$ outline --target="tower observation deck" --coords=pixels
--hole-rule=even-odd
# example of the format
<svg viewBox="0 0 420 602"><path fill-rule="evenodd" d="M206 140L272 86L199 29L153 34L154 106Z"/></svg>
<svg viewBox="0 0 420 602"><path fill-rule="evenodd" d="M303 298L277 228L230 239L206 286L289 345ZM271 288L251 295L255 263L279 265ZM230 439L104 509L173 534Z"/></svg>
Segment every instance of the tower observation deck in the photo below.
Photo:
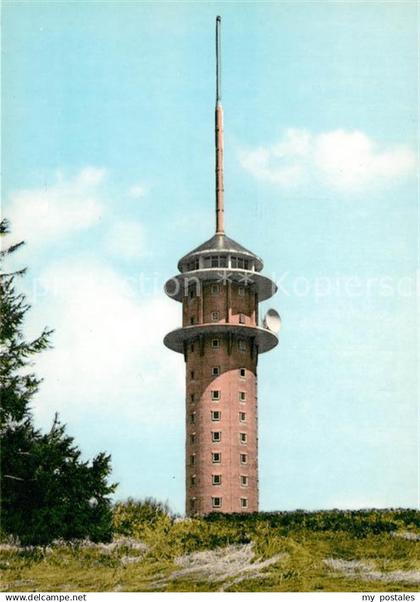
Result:
<svg viewBox="0 0 420 602"><path fill-rule="evenodd" d="M259 257L227 236L224 231L223 144L223 111L221 103L220 70L220 30L221 18L216 19L216 105L215 114L216 170L216 232L214 236L182 257L178 263L179 273L166 283L165 292L173 299L182 303L182 328L175 329L165 336L164 343L169 349L184 354L186 367L186 515L200 515L218 511L227 513L240 512L254 512L258 510L258 477L257 366L259 354L269 351L277 345L278 314L271 309L271 320L267 318L261 326L258 319L258 305L276 293L277 287L274 282L262 274L263 262Z"/></svg>

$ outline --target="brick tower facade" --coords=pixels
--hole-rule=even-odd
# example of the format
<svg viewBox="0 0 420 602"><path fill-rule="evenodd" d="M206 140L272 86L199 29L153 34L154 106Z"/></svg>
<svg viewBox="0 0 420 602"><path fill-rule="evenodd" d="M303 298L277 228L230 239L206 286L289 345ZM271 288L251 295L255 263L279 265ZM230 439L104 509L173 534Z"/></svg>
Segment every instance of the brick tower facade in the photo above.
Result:
<svg viewBox="0 0 420 602"><path fill-rule="evenodd" d="M277 291L275 283L261 274L263 264L260 258L225 235L224 230L223 181L223 114L220 98L220 77L217 60L217 86L215 120L216 130L216 235L183 257L178 264L179 274L166 283L165 290L170 297L182 303L183 311L182 326L166 335L164 342L167 347L184 355L186 367L186 514L191 515L215 512L254 512L258 510L258 473L257 366L259 354L270 350L278 343L276 332L258 324L258 305ZM216 25L217 58L220 50L220 17Z"/></svg>

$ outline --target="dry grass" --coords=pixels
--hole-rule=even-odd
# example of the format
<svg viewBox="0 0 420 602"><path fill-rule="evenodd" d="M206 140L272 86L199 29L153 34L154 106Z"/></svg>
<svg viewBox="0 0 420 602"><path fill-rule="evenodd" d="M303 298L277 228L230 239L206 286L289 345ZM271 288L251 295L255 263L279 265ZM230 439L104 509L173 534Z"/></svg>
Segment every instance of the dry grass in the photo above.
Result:
<svg viewBox="0 0 420 602"><path fill-rule="evenodd" d="M330 558L323 561L328 567L351 577L355 577L363 580L372 581L381 581L397 583L401 583L420 584L420 570L415 570L403 571L403 570L384 572L377 570L372 562L368 562L361 560L347 560Z"/></svg>
<svg viewBox="0 0 420 602"><path fill-rule="evenodd" d="M186 580L219 584L220 591L224 591L232 586L246 579L251 580L258 578L265 578L270 575L263 573L266 568L279 562L288 555L283 553L264 560L254 558L253 543L240 545L233 545L212 550L197 552L175 558L175 564L183 568L174 571L168 576L150 584L150 588L166 588L170 582Z"/></svg>
<svg viewBox="0 0 420 602"><path fill-rule="evenodd" d="M3 573L1 591L201 591L288 591L417 591L420 580L420 532L411 524L396 531L368 532L362 535L350 531L347 527L324 530L303 526L288 528L277 526L263 516L247 523L228 520L172 520L166 514L152 522L136 524L137 533L126 534L107 544L96 544L88 541L70 542L57 541L48 546L20 546L13 541L0 545L0 567Z"/></svg>
<svg viewBox="0 0 420 602"><path fill-rule="evenodd" d="M420 534L414 533L415 532L401 531L396 531L392 533L393 536L402 538L403 539L415 541L420 541Z"/></svg>

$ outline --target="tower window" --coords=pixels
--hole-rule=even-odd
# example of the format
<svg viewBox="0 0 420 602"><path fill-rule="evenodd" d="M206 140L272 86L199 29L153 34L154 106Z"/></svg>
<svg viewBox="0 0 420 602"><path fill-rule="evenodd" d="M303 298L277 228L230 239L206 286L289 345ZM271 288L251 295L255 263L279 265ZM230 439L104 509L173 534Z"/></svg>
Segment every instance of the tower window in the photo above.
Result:
<svg viewBox="0 0 420 602"><path fill-rule="evenodd" d="M190 414L190 422L191 424L195 424L195 421L196 413L194 412Z"/></svg>
<svg viewBox="0 0 420 602"><path fill-rule="evenodd" d="M222 498L220 497L212 497L212 507L215 508L220 508L222 505Z"/></svg>
<svg viewBox="0 0 420 602"><path fill-rule="evenodd" d="M219 452L213 452L212 455L212 463L220 463L221 461L221 453Z"/></svg>
<svg viewBox="0 0 420 602"><path fill-rule="evenodd" d="M241 501L241 508L247 508L248 506L248 499L246 498L241 498L240 503Z"/></svg>
<svg viewBox="0 0 420 602"><path fill-rule="evenodd" d="M187 271L191 271L199 269L199 259L197 258L186 264L186 269Z"/></svg>
<svg viewBox="0 0 420 602"><path fill-rule="evenodd" d="M244 475L241 475L240 478L240 483L242 487L247 487L249 482L249 477Z"/></svg>
<svg viewBox="0 0 420 602"><path fill-rule="evenodd" d="M212 390L211 393L211 398L213 401L217 401L220 400L221 396L220 395L220 391L218 390Z"/></svg>
<svg viewBox="0 0 420 602"><path fill-rule="evenodd" d="M211 313L211 317L212 321L216 321L219 320L219 313L218 311L214 311Z"/></svg>
<svg viewBox="0 0 420 602"><path fill-rule="evenodd" d="M248 455L246 453L242 453L241 455L240 453L240 463L243 464L247 464L248 462Z"/></svg>
<svg viewBox="0 0 420 602"><path fill-rule="evenodd" d="M238 347L239 351L243 352L246 351L246 341L242 339L239 339L238 342Z"/></svg>
<svg viewBox="0 0 420 602"><path fill-rule="evenodd" d="M193 325L195 324L195 318L193 315L190 319L190 324Z"/></svg>
<svg viewBox="0 0 420 602"><path fill-rule="evenodd" d="M195 474L191 476L190 481L191 486L195 486L196 484L196 476Z"/></svg>
<svg viewBox="0 0 420 602"><path fill-rule="evenodd" d="M214 295L218 295L220 291L220 288L218 284L212 284L211 287L211 294Z"/></svg>
<svg viewBox="0 0 420 602"><path fill-rule="evenodd" d="M190 394L190 399L191 403L194 403L195 401L195 394L193 393Z"/></svg>
<svg viewBox="0 0 420 602"><path fill-rule="evenodd" d="M239 323L241 324L245 324L246 320L245 319L245 315L242 313L240 313L239 316Z"/></svg>
<svg viewBox="0 0 420 602"><path fill-rule="evenodd" d="M215 349L219 348L220 346L220 339L212 339L212 348Z"/></svg>
<svg viewBox="0 0 420 602"><path fill-rule="evenodd" d="M237 257L232 257L231 260L231 267L233 268L244 269L248 270L249 268L250 263L248 259L241 258Z"/></svg>
<svg viewBox="0 0 420 602"><path fill-rule="evenodd" d="M215 376L219 376L220 374L220 367L218 366L216 366L212 368L212 375Z"/></svg>
<svg viewBox="0 0 420 602"><path fill-rule="evenodd" d="M245 287L241 286L239 286L238 289L238 295L241 296L245 296Z"/></svg>
<svg viewBox="0 0 420 602"><path fill-rule="evenodd" d="M212 475L212 485L221 485L222 481L222 475L218 474L216 475Z"/></svg>
<svg viewBox="0 0 420 602"><path fill-rule="evenodd" d="M217 267L219 267L219 257L217 256L212 256L211 259L211 266L212 268Z"/></svg>
<svg viewBox="0 0 420 602"><path fill-rule="evenodd" d="M244 402L246 401L246 392L244 391L239 391L239 401Z"/></svg>
<svg viewBox="0 0 420 602"><path fill-rule="evenodd" d="M244 412L239 412L239 418L240 422L246 422L246 413Z"/></svg>
<svg viewBox="0 0 420 602"><path fill-rule="evenodd" d="M191 343L190 347L190 351L193 352L194 352L194 343Z"/></svg>
<svg viewBox="0 0 420 602"><path fill-rule="evenodd" d="M227 257L225 256L220 256L219 261L219 267L226 268L227 266Z"/></svg>
<svg viewBox="0 0 420 602"><path fill-rule="evenodd" d="M247 442L247 434L242 432L240 434L240 440L241 444L246 444Z"/></svg>
<svg viewBox="0 0 420 602"><path fill-rule="evenodd" d="M197 292L197 288L195 282L194 285L193 283L189 289L189 295L190 299L194 298L196 296Z"/></svg>
<svg viewBox="0 0 420 602"><path fill-rule="evenodd" d="M191 380L194 380L195 376L195 373L193 369L191 372L190 370L190 376Z"/></svg>
<svg viewBox="0 0 420 602"><path fill-rule="evenodd" d="M213 422L222 420L221 419L221 412L219 411L212 411L211 414L211 419Z"/></svg>
<svg viewBox="0 0 420 602"><path fill-rule="evenodd" d="M196 457L195 454L192 454L190 457L190 465L192 466L196 465L195 464Z"/></svg>
<svg viewBox="0 0 420 602"><path fill-rule="evenodd" d="M195 444L196 440L196 433L192 433L190 436L190 444Z"/></svg>
<svg viewBox="0 0 420 602"><path fill-rule="evenodd" d="M212 442L220 442L221 440L221 432L219 431L213 431L212 434Z"/></svg>
<svg viewBox="0 0 420 602"><path fill-rule="evenodd" d="M244 379L246 376L246 369L244 368L240 368L240 378Z"/></svg>

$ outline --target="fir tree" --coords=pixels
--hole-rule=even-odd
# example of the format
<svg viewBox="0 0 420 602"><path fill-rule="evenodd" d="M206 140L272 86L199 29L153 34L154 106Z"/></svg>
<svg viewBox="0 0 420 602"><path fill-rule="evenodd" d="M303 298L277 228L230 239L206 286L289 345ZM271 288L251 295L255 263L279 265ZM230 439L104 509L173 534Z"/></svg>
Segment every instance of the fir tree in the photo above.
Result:
<svg viewBox="0 0 420 602"><path fill-rule="evenodd" d="M33 357L48 347L52 331L46 329L34 340L26 342L23 332L24 318L30 307L24 296L16 290L16 279L26 271L0 272L0 307L1 313L0 336L0 379L1 405L0 413L2 504L2 531L18 537L24 543L47 543L57 538L71 539L88 537L95 541L109 539L112 534L111 526L112 522L110 495L116 488L107 482L110 472L110 456L100 452L91 462L81 460L81 453L56 416L51 429L46 435L34 427L29 404L38 390L41 380L31 371ZM23 242L1 250L0 261L3 267L5 259L19 248ZM8 224L4 219L0 224L0 234L3 238L8 232Z"/></svg>

